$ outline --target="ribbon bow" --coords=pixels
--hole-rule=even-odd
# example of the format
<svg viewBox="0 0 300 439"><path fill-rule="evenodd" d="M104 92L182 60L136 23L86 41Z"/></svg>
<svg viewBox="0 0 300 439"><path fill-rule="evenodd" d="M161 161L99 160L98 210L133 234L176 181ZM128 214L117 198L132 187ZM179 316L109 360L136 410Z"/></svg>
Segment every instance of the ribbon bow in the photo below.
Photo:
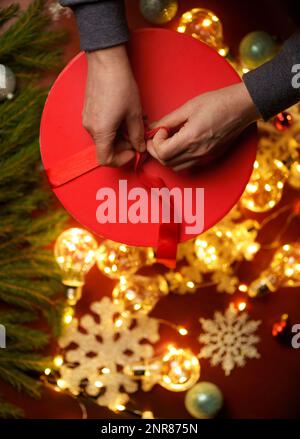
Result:
<svg viewBox="0 0 300 439"><path fill-rule="evenodd" d="M60 161L55 167L47 169L46 172L50 183L53 188L57 188L101 166L98 162L96 156L96 150L94 144ZM159 227L159 233L156 256L157 261L163 264L169 268L176 268L176 262L177 245L179 238L180 224L174 222L174 203L170 196L170 223L161 223ZM147 158L148 154L147 152L144 153L136 152L135 163L134 168L139 177L141 184L148 189L154 188L162 188L167 186L162 178L147 173L143 168L143 164ZM157 128L145 131L145 139L148 140L153 138L160 128L169 131L167 127L158 127Z"/></svg>

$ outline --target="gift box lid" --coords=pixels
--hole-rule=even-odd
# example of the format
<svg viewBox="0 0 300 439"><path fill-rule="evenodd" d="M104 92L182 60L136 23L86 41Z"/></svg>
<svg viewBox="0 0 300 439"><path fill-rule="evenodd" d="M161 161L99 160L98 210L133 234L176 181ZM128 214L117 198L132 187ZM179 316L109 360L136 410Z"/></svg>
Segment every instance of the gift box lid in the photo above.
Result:
<svg viewBox="0 0 300 439"><path fill-rule="evenodd" d="M122 222L118 221L119 201L125 202L125 196L132 188L141 187L150 195L147 204L151 210L150 188L141 183L141 177L132 163L120 168L101 167L96 164L93 140L89 134L83 127L81 121L87 71L87 61L84 53L79 53L64 69L58 77L50 91L43 112L40 133L40 141L42 160L54 192L67 211L81 224L97 234L110 239L130 245L143 246L156 246L159 238L161 224L157 222L138 223ZM158 120L191 98L208 91L231 85L241 81L238 75L226 60L214 50L205 44L188 36L169 30L153 28L155 29L143 29L133 32L128 47L129 57L140 92L143 111L150 121ZM167 188L192 188L192 202L196 202L197 193L196 188L204 188L204 216L203 230L207 230L223 218L237 202L242 194L251 174L256 153L257 139L255 127L250 127L234 143L226 155L215 163L192 170L177 173L166 167L149 157L143 164L143 173L154 178L158 176ZM115 223L99 223L97 216L99 201L97 194L100 188L111 188L116 194L117 219ZM183 241L191 238L199 233L185 233L188 225L183 217L179 232L178 241ZM119 197L120 182L126 182L126 194ZM55 177L65 174L63 181L57 181ZM122 207L129 208L131 202L127 201Z"/></svg>

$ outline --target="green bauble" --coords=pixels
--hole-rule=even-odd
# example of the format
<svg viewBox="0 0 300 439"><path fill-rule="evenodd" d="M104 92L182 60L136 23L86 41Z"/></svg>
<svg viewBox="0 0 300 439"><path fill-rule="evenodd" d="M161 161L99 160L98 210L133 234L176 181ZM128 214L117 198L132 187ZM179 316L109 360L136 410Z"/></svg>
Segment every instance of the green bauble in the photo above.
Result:
<svg viewBox="0 0 300 439"><path fill-rule="evenodd" d="M219 388L214 384L210 382L200 382L188 390L185 396L185 406L188 412L194 417L198 419L209 419L215 417L218 412L221 408L223 404L223 396Z"/></svg>
<svg viewBox="0 0 300 439"><path fill-rule="evenodd" d="M277 46L274 40L268 33L261 31L256 31L248 34L243 38L240 44L239 48L240 58L244 66L250 69L254 69L258 67L268 61L274 57L277 51Z"/></svg>
<svg viewBox="0 0 300 439"><path fill-rule="evenodd" d="M168 22L172 20L176 14L178 8L178 4L176 0L140 0L140 9L143 16L150 22L156 24L163 24Z"/></svg>

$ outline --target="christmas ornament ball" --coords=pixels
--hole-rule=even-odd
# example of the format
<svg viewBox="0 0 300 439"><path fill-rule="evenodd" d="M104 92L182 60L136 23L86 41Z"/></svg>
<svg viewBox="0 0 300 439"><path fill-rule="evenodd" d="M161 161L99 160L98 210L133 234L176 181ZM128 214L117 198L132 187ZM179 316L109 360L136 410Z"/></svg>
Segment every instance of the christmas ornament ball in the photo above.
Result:
<svg viewBox="0 0 300 439"><path fill-rule="evenodd" d="M256 31L248 34L243 38L240 44L239 49L240 57L243 65L250 69L254 69L258 67L273 58L277 51L277 46L274 40L268 33L261 31Z"/></svg>
<svg viewBox="0 0 300 439"><path fill-rule="evenodd" d="M223 397L222 393L218 387L214 384L210 382L203 382L198 383L190 389L187 392L185 396L185 406L188 412L194 417L198 419L209 419L215 417L218 412L221 408L223 404Z"/></svg>
<svg viewBox="0 0 300 439"><path fill-rule="evenodd" d="M6 99L11 99L16 86L16 79L14 74L12 70L8 67L2 64L0 64L0 101L4 101Z"/></svg>
<svg viewBox="0 0 300 439"><path fill-rule="evenodd" d="M178 8L178 4L176 0L140 0L140 9L143 16L150 22L154 24L163 24L168 22L172 20L176 14Z"/></svg>

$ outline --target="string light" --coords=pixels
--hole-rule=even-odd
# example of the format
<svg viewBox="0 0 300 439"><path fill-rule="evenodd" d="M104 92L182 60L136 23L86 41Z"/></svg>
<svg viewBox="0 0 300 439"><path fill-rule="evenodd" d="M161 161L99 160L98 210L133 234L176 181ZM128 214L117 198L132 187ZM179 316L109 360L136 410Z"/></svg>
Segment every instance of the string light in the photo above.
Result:
<svg viewBox="0 0 300 439"><path fill-rule="evenodd" d="M74 308L70 306L69 306L64 309L63 318L63 322L67 325L68 325L72 322L74 314Z"/></svg>
<svg viewBox="0 0 300 439"><path fill-rule="evenodd" d="M259 277L259 278L252 282L248 290L249 297L256 297L261 296L269 292L273 292L282 286L291 287L299 286L300 282L300 243L297 242L292 244L286 244L279 248L275 253L268 269L264 270Z"/></svg>
<svg viewBox="0 0 300 439"><path fill-rule="evenodd" d="M178 329L178 333L183 336L187 335L188 334L188 330L187 329L183 327L179 327Z"/></svg>
<svg viewBox="0 0 300 439"><path fill-rule="evenodd" d="M248 287L248 286L244 284L240 284L238 287L238 290L245 293L246 291L247 293Z"/></svg>
<svg viewBox="0 0 300 439"><path fill-rule="evenodd" d="M188 389L196 383L200 376L200 364L198 358L188 349L178 349L170 345L167 350L168 351L160 356L160 357L140 363L135 363L125 366L124 373L132 378L142 380L142 384L143 390L148 391L157 383L168 390L173 391L184 391Z"/></svg>
<svg viewBox="0 0 300 439"><path fill-rule="evenodd" d="M58 367L62 366L63 362L63 357L61 355L57 355L54 359L53 361L55 366Z"/></svg>
<svg viewBox="0 0 300 439"><path fill-rule="evenodd" d="M62 379L58 379L57 381L57 385L59 388L60 389L64 389L68 386L67 385L66 381Z"/></svg>

